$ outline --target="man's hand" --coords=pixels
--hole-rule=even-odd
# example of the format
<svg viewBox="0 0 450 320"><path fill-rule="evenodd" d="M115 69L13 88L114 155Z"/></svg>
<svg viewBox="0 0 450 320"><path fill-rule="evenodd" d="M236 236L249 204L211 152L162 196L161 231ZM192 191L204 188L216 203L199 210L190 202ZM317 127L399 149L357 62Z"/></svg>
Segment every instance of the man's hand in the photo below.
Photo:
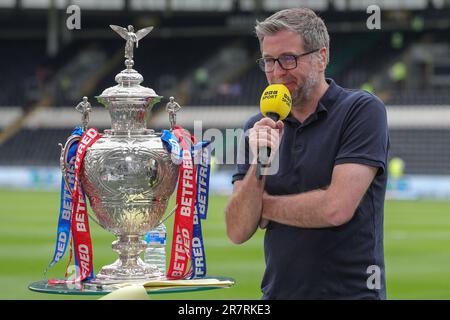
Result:
<svg viewBox="0 0 450 320"><path fill-rule="evenodd" d="M260 180L255 178L257 166L255 161L251 161L253 162L242 181L235 181L232 194L225 210L225 217L227 229L227 235L232 242L239 244L248 240L255 233L259 226L263 227L267 226L267 221L261 221L263 201L263 196L265 179ZM249 145L255 160L258 153L258 147L270 147L272 150L271 157L277 152L283 132L284 126L282 121L275 122L269 118L264 118L257 122L249 132ZM263 130L265 132L260 134Z"/></svg>
<svg viewBox="0 0 450 320"><path fill-rule="evenodd" d="M253 128L249 129L249 144L253 159L252 163L256 163L256 160L258 155L258 151L260 147L269 147L271 150L271 154L269 159L269 163L271 161L279 147L280 142L283 134L284 128L284 124L280 119L276 122L269 118L263 118L254 124Z"/></svg>

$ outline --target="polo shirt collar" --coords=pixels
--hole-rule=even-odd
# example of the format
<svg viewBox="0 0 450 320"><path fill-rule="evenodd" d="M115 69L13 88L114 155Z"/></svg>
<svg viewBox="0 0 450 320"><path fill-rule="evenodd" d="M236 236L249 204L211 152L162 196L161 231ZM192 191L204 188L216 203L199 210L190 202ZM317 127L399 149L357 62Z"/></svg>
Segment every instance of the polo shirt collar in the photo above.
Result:
<svg viewBox="0 0 450 320"><path fill-rule="evenodd" d="M329 86L324 94L319 101L318 106L315 112L323 110L329 111L330 108L334 105L338 98L339 93L341 88L336 84L334 80L330 78L326 78L326 82L330 85Z"/></svg>
<svg viewBox="0 0 450 320"><path fill-rule="evenodd" d="M315 111L310 117L312 116L316 117L319 113L326 112L330 111L329 110L334 104L338 98L339 93L340 91L340 87L336 84L334 80L330 78L325 79L329 86L324 94L320 99L318 103L317 107ZM289 113L288 118L287 116L286 121L288 121L298 123L298 120L294 117L293 117L292 113Z"/></svg>

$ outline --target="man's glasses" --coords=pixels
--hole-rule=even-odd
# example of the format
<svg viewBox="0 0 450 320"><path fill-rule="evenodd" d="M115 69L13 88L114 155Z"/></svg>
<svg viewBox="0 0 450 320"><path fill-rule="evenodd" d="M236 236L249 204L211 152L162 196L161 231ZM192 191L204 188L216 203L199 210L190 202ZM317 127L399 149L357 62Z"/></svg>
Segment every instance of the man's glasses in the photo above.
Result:
<svg viewBox="0 0 450 320"><path fill-rule="evenodd" d="M280 56L277 58L261 58L256 61L262 71L267 72L273 72L275 67L275 63L277 60L282 69L287 70L295 69L297 66L297 62L298 58L308 55L315 52L319 51L321 49L317 49L298 55L284 55Z"/></svg>

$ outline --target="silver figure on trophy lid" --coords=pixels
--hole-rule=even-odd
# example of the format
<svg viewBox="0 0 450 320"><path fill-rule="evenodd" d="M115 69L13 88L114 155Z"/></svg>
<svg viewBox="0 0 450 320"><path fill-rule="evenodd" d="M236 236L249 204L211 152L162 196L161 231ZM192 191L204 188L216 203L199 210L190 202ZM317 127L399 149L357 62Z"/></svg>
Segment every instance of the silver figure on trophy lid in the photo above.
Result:
<svg viewBox="0 0 450 320"><path fill-rule="evenodd" d="M169 114L169 119L171 130L173 130L176 124L176 114L181 108L181 106L175 101L173 96L172 96L168 99L171 100L167 103L166 108L166 110Z"/></svg>
<svg viewBox="0 0 450 320"><path fill-rule="evenodd" d="M82 127L83 131L86 131L88 128L89 118L89 114L92 110L91 105L88 101L88 99L85 95L83 98L83 99L75 108L78 112L82 113Z"/></svg>
<svg viewBox="0 0 450 320"><path fill-rule="evenodd" d="M141 29L135 33L133 25L128 25L128 29L115 25L110 25L110 27L124 39L126 40L125 52L125 56L128 60L127 67L131 68L133 64L133 56L134 44L136 44L136 48L138 48L138 42L153 30L153 26L148 27Z"/></svg>

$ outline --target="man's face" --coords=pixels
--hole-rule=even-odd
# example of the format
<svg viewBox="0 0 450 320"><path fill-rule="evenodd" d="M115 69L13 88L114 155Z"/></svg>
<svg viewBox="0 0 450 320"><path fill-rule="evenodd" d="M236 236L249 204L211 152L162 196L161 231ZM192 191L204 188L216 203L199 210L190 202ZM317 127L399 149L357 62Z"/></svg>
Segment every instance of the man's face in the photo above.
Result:
<svg viewBox="0 0 450 320"><path fill-rule="evenodd" d="M279 62L275 62L275 69L271 72L266 72L266 77L269 84L276 84L280 83L286 85L290 92L293 100L293 106L299 105L301 102L310 100L311 92L318 82L319 76L315 63L310 63L316 58L311 55L307 55L297 59L297 65L296 69L286 70L280 67ZM283 55L298 55L306 52L303 45L303 41L297 33L287 30L283 30L273 35L265 36L261 45L262 53L263 57L277 58Z"/></svg>

